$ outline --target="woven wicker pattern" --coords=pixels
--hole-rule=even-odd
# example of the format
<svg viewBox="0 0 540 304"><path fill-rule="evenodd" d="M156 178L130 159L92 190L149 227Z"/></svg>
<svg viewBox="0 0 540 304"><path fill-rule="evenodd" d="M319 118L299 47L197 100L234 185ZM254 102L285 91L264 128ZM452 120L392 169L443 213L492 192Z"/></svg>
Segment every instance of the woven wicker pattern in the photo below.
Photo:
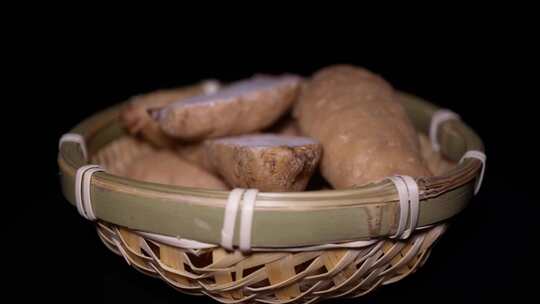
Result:
<svg viewBox="0 0 540 304"><path fill-rule="evenodd" d="M106 246L115 253L122 255L129 264L147 275L161 278L179 291L190 294L204 294L224 303L247 303L252 302L275 303L312 303L323 299L341 297L359 297L382 285L396 282L417 270L426 260L434 243L446 230L445 224L418 230L407 240L382 239L371 245L358 249L329 249L317 251L295 252L255 252L245 256L240 251L228 252L221 248L194 250L178 248L147 239L133 231L103 222L97 222L98 235ZM111 173L120 175L134 158L152 150L149 145L128 137L122 137L101 150L93 157L92 162L102 165ZM441 157L430 150L429 142L422 138L421 145L426 161L439 170L448 169L452 164L441 165Z"/></svg>
<svg viewBox="0 0 540 304"><path fill-rule="evenodd" d="M100 223L97 226L99 236L108 248L124 257L129 264L147 275L159 277L178 290L190 294L205 294L223 303L261 302L266 303L310 303L323 299L339 297L359 297L382 285L396 282L413 272L425 262L435 241L443 234L447 226L441 225L419 231L407 241L383 240L362 249L338 249L292 253L286 252L253 253L245 256L238 251L228 252L221 248L196 251L176 248L146 239L129 230Z"/></svg>

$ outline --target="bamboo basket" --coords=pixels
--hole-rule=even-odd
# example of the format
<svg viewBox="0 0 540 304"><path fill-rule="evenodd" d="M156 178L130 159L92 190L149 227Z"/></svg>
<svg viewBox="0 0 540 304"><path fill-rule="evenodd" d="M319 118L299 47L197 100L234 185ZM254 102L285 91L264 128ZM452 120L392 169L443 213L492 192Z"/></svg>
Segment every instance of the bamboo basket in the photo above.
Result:
<svg viewBox="0 0 540 304"><path fill-rule="evenodd" d="M465 208L473 194L477 180L483 172L483 162L473 158L460 159L468 150L484 151L479 137L460 120L449 120L440 125L435 135L440 145L440 154L429 150L429 143L424 138L424 154L435 176L416 179L419 189L418 228L406 239L391 238L399 225L400 205L395 185L388 180L354 189L313 191L290 193L258 193L251 231L252 251L226 250L219 245L228 191L176 187L136 181L118 175L133 158L152 149L145 144L126 136L118 121L120 104L88 118L69 132L82 135L86 146L71 141L61 144L58 158L63 194L72 205L76 205L76 174L78 169L90 163L101 165L107 172L95 172L89 180L88 189L98 235L109 249L125 258L128 264L148 275L160 278L179 291L195 295L205 295L224 303L310 303L329 298L362 296L380 286L398 281L417 270L427 259L433 245L446 229L448 220ZM418 131L427 134L437 107L414 96L400 93L403 104ZM441 155L456 164L450 167L442 161ZM235 232L234 245L239 245L238 236Z"/></svg>

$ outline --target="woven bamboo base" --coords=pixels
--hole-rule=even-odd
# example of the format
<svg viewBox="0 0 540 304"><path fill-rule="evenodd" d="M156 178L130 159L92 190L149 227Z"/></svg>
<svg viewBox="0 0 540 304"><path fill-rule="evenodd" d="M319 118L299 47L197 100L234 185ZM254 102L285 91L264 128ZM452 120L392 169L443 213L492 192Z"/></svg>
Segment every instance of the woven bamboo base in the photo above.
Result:
<svg viewBox="0 0 540 304"><path fill-rule="evenodd" d="M228 252L221 248L195 250L181 249L148 239L134 231L103 222L97 222L97 233L106 246L114 252L123 256L130 265L150 276L159 277L181 292L197 295L204 294L224 303L262 302L267 303L311 303L323 299L341 297L356 297L366 294L381 285L396 282L417 270L427 259L433 244L444 232L446 228L445 224L418 230L407 240L382 239L371 245L358 249L331 249L302 252L255 252L245 256L239 252ZM152 150L147 144L128 137L123 137L113 142L96 154L92 161L105 167L108 172L120 175L133 158ZM423 137L421 141L423 154L433 171L445 170L453 166L430 149L429 142Z"/></svg>
<svg viewBox="0 0 540 304"><path fill-rule="evenodd" d="M97 226L99 236L108 248L124 257L129 264L145 274L161 278L179 291L190 294L204 294L224 303L258 302L269 303L309 303L328 298L361 296L382 285L399 281L422 266L428 257L433 244L445 231L446 225L440 225L420 231L406 241L383 240L362 249L338 249L303 252L281 252L255 253L244 255L237 251L228 252L221 248L194 251L177 248L146 239L127 229L100 223Z"/></svg>

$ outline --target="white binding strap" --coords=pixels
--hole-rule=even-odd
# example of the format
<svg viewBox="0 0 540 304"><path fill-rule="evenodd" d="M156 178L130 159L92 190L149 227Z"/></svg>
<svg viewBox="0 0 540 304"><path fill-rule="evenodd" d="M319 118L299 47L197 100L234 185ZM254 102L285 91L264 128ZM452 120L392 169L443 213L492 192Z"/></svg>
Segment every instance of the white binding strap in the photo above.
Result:
<svg viewBox="0 0 540 304"><path fill-rule="evenodd" d="M230 192L227 203L225 207L224 221L221 233L221 246L229 250L233 250L233 244L236 218L239 204L243 194L244 194L245 190L246 189L236 188Z"/></svg>
<svg viewBox="0 0 540 304"><path fill-rule="evenodd" d="M88 159L87 149L86 146L85 141L82 135L73 133L69 133L62 135L62 136L59 141L59 149L60 149L63 143L66 142L73 142L78 143L80 147L83 154L84 160L87 161Z"/></svg>
<svg viewBox="0 0 540 304"><path fill-rule="evenodd" d="M82 166L77 170L75 178L75 194L76 206L78 211L80 215L87 219L92 221L97 219L92 206L90 193L91 181L92 176L95 172L104 171L100 166L96 165L86 165Z"/></svg>
<svg viewBox="0 0 540 304"><path fill-rule="evenodd" d="M399 176L402 178L406 185L408 193L408 197L409 205L410 210L409 229L405 231L405 235L404 238L408 238L412 232L416 229L418 225L419 211L419 205L420 201L419 196L419 188L417 183L412 177L408 176Z"/></svg>
<svg viewBox="0 0 540 304"><path fill-rule="evenodd" d="M460 160L459 163L463 162L465 158L474 158L479 160L482 164L481 172L475 186L474 195L476 195L479 191L481 187L483 180L486 164L487 157L486 157L485 153L482 152L477 150L470 150L465 153Z"/></svg>
<svg viewBox="0 0 540 304"><path fill-rule="evenodd" d="M394 176L392 177L388 177L395 185L398 192L400 211L399 222L395 234L390 237L394 238L399 238L404 239L408 238L417 227L419 214L419 189L415 180L409 176ZM407 223L408 225L408 229L406 229Z"/></svg>
<svg viewBox="0 0 540 304"><path fill-rule="evenodd" d="M431 120L429 131L429 137L432 144L433 150L437 152L440 151L440 145L437 138L438 130L441 124L449 120L458 120L460 119L459 115L447 109L442 109L433 113Z"/></svg>
<svg viewBox="0 0 540 304"><path fill-rule="evenodd" d="M405 184L403 180L397 176L388 177L394 184L398 192L399 201L400 209L400 215L397 229L395 234L390 237L396 238L403 234L404 229L405 231L405 226L407 221L409 209L408 202L408 192Z"/></svg>
<svg viewBox="0 0 540 304"><path fill-rule="evenodd" d="M250 251L251 247L251 236L253 217L254 209L256 201L256 197L258 193L258 189L249 189L244 193L241 213L240 230L239 243L239 247L242 252Z"/></svg>

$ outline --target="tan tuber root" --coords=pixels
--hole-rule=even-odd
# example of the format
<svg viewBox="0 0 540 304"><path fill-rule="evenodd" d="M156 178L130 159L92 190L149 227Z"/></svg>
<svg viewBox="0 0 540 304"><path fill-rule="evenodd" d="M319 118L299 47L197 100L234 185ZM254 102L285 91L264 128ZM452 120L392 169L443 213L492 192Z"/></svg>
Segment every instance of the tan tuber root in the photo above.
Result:
<svg viewBox="0 0 540 304"><path fill-rule="evenodd" d="M304 190L311 176L316 168L322 152L321 145L312 138L266 134L231 137L205 141L208 154L208 158L216 169L232 187L255 188L261 191L271 191L280 192Z"/></svg>
<svg viewBox="0 0 540 304"><path fill-rule="evenodd" d="M245 134L261 130L269 126L290 108L297 95L301 81L300 77L287 75L279 77L263 76L258 76L251 79L237 82L222 88L214 94L203 96L198 96L170 104L155 113L155 117L164 132L173 137L191 141L233 135Z"/></svg>
<svg viewBox="0 0 540 304"><path fill-rule="evenodd" d="M157 123L151 116L149 112L150 110L164 107L173 102L187 98L203 94L209 94L215 92L220 85L214 81L206 81L197 85L172 89L161 90L133 97L121 110L119 118L121 123L129 134L137 136L147 141L156 147L170 147L176 144L176 140L168 136L162 131Z"/></svg>
<svg viewBox="0 0 540 304"><path fill-rule="evenodd" d="M215 169L210 162L207 156L206 146L205 148L204 142L195 142L191 143L182 143L175 147L174 151L181 157L192 164L194 164L207 171L213 173L217 173Z"/></svg>
<svg viewBox="0 0 540 304"><path fill-rule="evenodd" d="M202 188L226 190L228 187L222 180L202 169L184 160L173 152L169 150L161 150L159 151L152 151L134 159L130 166L124 171L124 176L134 179L149 182L178 186Z"/></svg>
<svg viewBox="0 0 540 304"><path fill-rule="evenodd" d="M321 161L321 173L336 189L353 187L380 180L393 175L427 176L431 175L424 163L420 154L417 135L404 110L395 95L393 88L382 78L364 69L342 65L325 68L316 73L303 89L294 111L294 115L297 119L303 133L320 141L325 151Z"/></svg>

